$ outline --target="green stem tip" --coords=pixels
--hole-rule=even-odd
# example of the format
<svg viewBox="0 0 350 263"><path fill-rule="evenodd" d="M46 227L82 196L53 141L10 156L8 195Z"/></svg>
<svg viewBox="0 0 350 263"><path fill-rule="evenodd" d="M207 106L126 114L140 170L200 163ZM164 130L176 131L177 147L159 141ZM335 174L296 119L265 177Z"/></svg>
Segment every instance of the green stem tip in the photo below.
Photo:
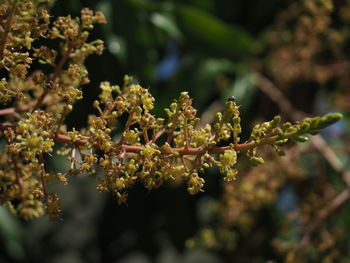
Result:
<svg viewBox="0 0 350 263"><path fill-rule="evenodd" d="M341 119L342 119L343 115L340 113L329 113L320 118L317 125L319 129L323 129L337 122Z"/></svg>

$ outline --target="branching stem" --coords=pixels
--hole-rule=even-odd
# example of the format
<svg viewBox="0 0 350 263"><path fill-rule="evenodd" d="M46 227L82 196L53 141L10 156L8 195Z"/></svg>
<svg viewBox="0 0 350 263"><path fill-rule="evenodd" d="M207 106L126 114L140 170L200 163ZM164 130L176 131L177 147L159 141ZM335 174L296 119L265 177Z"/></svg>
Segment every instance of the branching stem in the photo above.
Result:
<svg viewBox="0 0 350 263"><path fill-rule="evenodd" d="M61 72L65 63L66 63L69 58L70 55L73 48L73 46L71 45L69 45L65 53L61 59L59 63L55 68L54 72L51 78L51 82L53 82L57 79ZM38 99L35 105L32 110L33 111L34 111L39 108L42 104L44 100L48 93L49 93L50 89L49 87L46 87L43 92Z"/></svg>
<svg viewBox="0 0 350 263"><path fill-rule="evenodd" d="M41 185L44 196L45 201L48 202L48 191L46 183L46 178L45 180L46 174L44 164L44 159L42 155L39 155L38 158L38 160L41 166L40 169L40 175Z"/></svg>
<svg viewBox="0 0 350 263"><path fill-rule="evenodd" d="M255 148L255 147L274 143L280 139L278 135L275 135L262 139L259 141L253 141L245 143L235 145L231 146L224 146L220 147L216 146L196 147L191 147L173 148L169 151L159 147L159 151L163 154L172 154L177 153L181 155L198 155L202 154L206 152L213 154L221 154L225 151L231 149L238 151L244 151ZM57 134L54 139L56 142L69 144L77 146L82 146L87 144L87 140L76 140L72 141L67 135L61 134ZM122 149L128 152L139 153L142 149L143 146L139 145L135 146L127 145L123 143L123 136L118 143ZM298 131L293 131L288 133L284 134L284 139L288 139L294 136ZM0 123L0 130L6 129L10 127L14 128L14 125ZM94 142L93 145L94 148L99 148L98 142Z"/></svg>
<svg viewBox="0 0 350 263"><path fill-rule="evenodd" d="M1 61L4 55L4 52L6 44L7 37L10 31L12 23L13 17L14 19L16 6L17 1L13 1L13 4L11 8L10 13L7 19L6 18L6 23L4 27L4 31L2 34L0 41L0 61ZM4 66L2 65L4 64L0 63L0 69Z"/></svg>

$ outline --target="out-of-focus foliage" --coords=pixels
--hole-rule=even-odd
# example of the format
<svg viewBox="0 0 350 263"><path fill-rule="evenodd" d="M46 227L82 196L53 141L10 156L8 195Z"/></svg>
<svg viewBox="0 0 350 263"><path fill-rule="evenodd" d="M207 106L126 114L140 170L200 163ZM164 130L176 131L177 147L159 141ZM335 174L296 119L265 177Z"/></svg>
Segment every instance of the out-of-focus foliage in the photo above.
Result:
<svg viewBox="0 0 350 263"><path fill-rule="evenodd" d="M318 115L335 109L344 111L346 117L344 121L326 130L322 135L337 157L331 158L312 141L305 146L290 146L285 157L277 157L268 150L260 152L267 163L250 169L242 160L240 169L241 175L236 181L223 185L215 171L209 171L205 179L207 183L203 193L194 197L185 195L185 186L173 185L149 193L137 187L130 194L128 206L118 207L110 197L95 193L95 185L84 178L75 178L68 188L56 186L63 197L63 208L66 212L62 222L48 223L43 219L29 223L20 221L0 210L1 262L264 262L349 262L350 211L345 202L335 211L329 208L348 187L344 182L349 170L349 113L350 109L349 44L350 2L339 0L256 1L202 0L163 1L139 0L104 0L100 1L58 0L51 6L53 15L78 15L83 7L102 10L109 22L92 33L106 41L106 50L101 57L90 57L87 61L91 82L84 90L89 95L76 105L68 120L70 127L84 125L89 107L98 94L97 83L104 80L120 83L124 74L132 74L155 95L158 104L155 110L158 116L165 113L161 110L183 91L189 91L194 100L195 105L208 120L214 120L212 116L230 95L235 95L241 111L243 131L259 120L267 120L279 113L286 119L293 119L294 113L302 111L309 115ZM269 83L286 97L293 108L280 109L279 100L261 88ZM324 211L332 211L305 242L304 238ZM56 157L51 169L56 172L62 171L63 160ZM242 140L248 139L249 134L242 134Z"/></svg>

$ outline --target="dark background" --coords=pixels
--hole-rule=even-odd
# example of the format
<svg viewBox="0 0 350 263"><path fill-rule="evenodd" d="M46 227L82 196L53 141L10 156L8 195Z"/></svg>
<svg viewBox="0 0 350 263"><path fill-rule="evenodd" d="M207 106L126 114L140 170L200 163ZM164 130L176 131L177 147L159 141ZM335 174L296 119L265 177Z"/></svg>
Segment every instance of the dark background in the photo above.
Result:
<svg viewBox="0 0 350 263"><path fill-rule="evenodd" d="M227 98L234 94L241 107L244 140L249 134L251 125L257 120L268 120L280 113L286 121L292 118L281 113L277 103L259 89L260 83L254 76L257 72L269 78L296 108L310 115L317 115L332 111L342 111L347 118L324 134L330 146L342 146L338 153L346 170L348 166L348 119L349 105L343 102L348 94L347 65L342 68L330 68L348 60L348 21L341 14L346 13L350 7L345 1L334 1L334 10L325 14L331 20L323 32L307 32L311 39L298 40L298 24L304 16L314 18L319 16L303 6L304 1L270 0L231 1L227 0L114 0L91 1L69 0L59 0L52 6L51 13L54 17L65 15L79 16L82 8L87 7L104 12L108 21L108 25L98 26L91 32L91 39L99 38L105 41L106 49L103 55L88 57L87 62L91 83L83 87L84 99L76 104L73 111L66 121L69 128L85 127L88 114L95 113L91 105L98 94L99 82L106 80L120 85L125 74L132 75L143 87L147 87L156 99L155 115L165 116L163 109L179 96L181 91L189 91L200 116L214 105L222 106ZM50 223L46 217L29 221L22 221L13 217L2 207L0 213L0 262L121 262L125 263L164 262L287 262L282 253L278 253L271 244L278 234L282 218L287 216L280 207L292 206L292 210L297 209L302 191L296 190L295 185L285 182L285 189L291 189L293 198L287 198L279 192L275 200L268 205L254 212L255 227L247 233L233 223L232 230L236 235L233 246L198 244L194 250L187 247L190 239L200 240L203 228L215 228L222 221L211 214L224 192L223 180L216 170L210 170L205 176L206 181L205 192L194 196L188 194L184 185L164 185L160 189L149 192L139 185L130 190L128 205L119 205L111 195L99 193L95 190L96 182L83 176L71 178L68 186L50 185L62 198L62 220ZM339 190L345 188L338 175L321 157L312 157L313 167L307 159L300 162L302 168L310 180L318 168L329 180L328 184ZM348 234L350 209L343 206L341 214L336 216L341 222L341 231ZM338 247L339 254L348 260L349 239L346 234L334 247ZM49 160L51 169L59 171L68 165L64 158L58 156ZM311 49L311 55L300 55L303 47ZM332 37L335 31L343 39L338 43ZM293 73L294 67L299 68L303 72ZM319 7L323 1L312 1ZM315 49L308 41L318 43ZM239 176L245 177L244 169ZM291 241L298 242L296 237Z"/></svg>

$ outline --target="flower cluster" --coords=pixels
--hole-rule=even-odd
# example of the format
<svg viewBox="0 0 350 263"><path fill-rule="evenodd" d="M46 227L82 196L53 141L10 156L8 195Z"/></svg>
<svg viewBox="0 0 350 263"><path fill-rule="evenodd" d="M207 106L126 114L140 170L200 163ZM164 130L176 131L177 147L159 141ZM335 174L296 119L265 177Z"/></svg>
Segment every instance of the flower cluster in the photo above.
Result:
<svg viewBox="0 0 350 263"><path fill-rule="evenodd" d="M168 180L179 178L186 180L189 194L195 194L204 189L204 179L200 176L208 167L217 166L223 175L225 181L231 181L235 179L239 171L235 167L238 155L241 151L246 151L251 161L255 164L264 163L262 157L256 156L256 149L262 145L269 144L280 153L279 145L291 139L301 141L300 137L308 133L313 133L318 129L329 125L340 118L340 114L330 114L323 117L310 118L295 124L286 123L282 124L279 115L272 120L254 127L250 138L244 144L239 144L241 130L238 105L232 100L227 102L224 112L217 114L217 122L212 125L207 124L205 128L195 129L200 120L196 115L196 111L192 105L192 101L187 92L182 92L177 100L172 103L165 111L169 115L167 120L152 115L150 111L153 107L154 98L150 94L148 90L133 82L131 77L126 76L123 88L105 83L101 85L102 92L99 100L94 102L94 106L98 109L99 115L90 117L89 126L83 137L77 140L70 140L64 141L87 151L93 151L95 147L103 152L99 155L86 155L80 166L80 172L95 171L94 162L98 164L104 171L103 176L99 176L100 184L96 187L100 191L110 191L117 197L119 202L125 202L129 189L137 182L142 182L147 189L153 189L158 187ZM118 130L115 118L124 115L128 116L118 139L114 140L111 135ZM220 141L226 141L226 146L217 146Z"/></svg>
<svg viewBox="0 0 350 263"><path fill-rule="evenodd" d="M295 164L301 155L296 155L292 153L296 148L289 152L285 158L280 158L274 154L272 149L266 148L262 154L268 165L262 165L250 167L246 167L245 175L239 177L234 182L224 183L224 190L220 199L213 201L208 207L208 220L203 227L195 237L190 239L186 242L189 247L202 247L214 249L221 249L237 251L240 239L250 238L255 236L251 234L259 224L259 216L266 207L274 206L281 190L290 182L299 183L306 179L306 173L297 165L290 165L290 163ZM261 245L262 240L253 240ZM248 161L246 165L250 165Z"/></svg>
<svg viewBox="0 0 350 263"><path fill-rule="evenodd" d="M29 113L27 119L21 119L18 123L15 133L16 135L14 139L15 143L13 145L19 154L23 155L24 161L35 161L37 156L47 153L52 152L52 148L54 144L53 139L53 120L50 114L42 111L36 111L33 113Z"/></svg>
<svg viewBox="0 0 350 263"><path fill-rule="evenodd" d="M123 88L103 81L100 86L101 92L93 106L99 114L89 117L88 127L79 131L73 129L69 132L64 123L66 115L72 111L74 103L83 97L81 86L89 82L88 72L84 64L85 58L92 53L101 54L104 43L100 40L89 41L89 31L95 23L106 23L102 14L83 8L80 18L60 17L53 21L44 7L42 1L18 0L5 0L0 9L2 34L0 40L0 70L8 73L0 82L0 102L5 105L11 103L13 107L0 110L0 115L4 119L0 124L1 136L7 145L0 153L0 203L9 207L12 212L25 218L32 218L47 213L53 220L60 215L60 200L56 193L50 193L48 183L51 179L56 178L64 184L69 183L69 177L85 173L93 174L98 181L97 190L102 191L110 191L120 203L127 202L128 189L137 183L141 183L148 189L155 189L167 181L176 179L185 180L189 194L195 194L203 190L205 182L202 176L206 169L216 166L223 175L225 181L234 181L238 172L236 164L240 154L245 151L254 165L265 162L262 158L256 155L257 149L264 145L271 145L276 151L280 152L279 146L289 140L304 141L304 134L313 134L342 118L340 114L329 114L325 116L308 119L295 124L287 123L282 124L280 117L254 127L250 138L245 142L241 143L240 135L242 131L239 107L233 99L227 100L223 113L217 113L217 121L202 128L196 128L200 121L188 92L184 92L165 110L167 118L158 118L151 113L155 100L148 90L133 81L132 77L125 76ZM62 173L53 174L46 171L45 161L53 150L55 144L65 144L59 152L67 157L70 164L69 169ZM48 41L60 41L60 50L49 49L49 44L34 48L32 44L39 39L44 43ZM45 64L53 70L50 74L40 71L28 71L33 63ZM127 118L121 125L119 120Z"/></svg>

